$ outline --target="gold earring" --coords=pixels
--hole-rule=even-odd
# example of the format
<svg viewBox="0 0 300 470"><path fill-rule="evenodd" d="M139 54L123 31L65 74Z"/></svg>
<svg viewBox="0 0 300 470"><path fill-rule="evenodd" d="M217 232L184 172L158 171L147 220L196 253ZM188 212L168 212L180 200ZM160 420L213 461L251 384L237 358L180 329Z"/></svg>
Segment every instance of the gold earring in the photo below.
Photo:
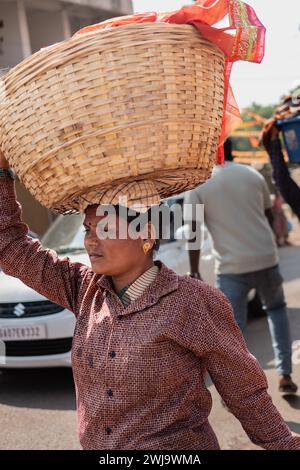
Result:
<svg viewBox="0 0 300 470"><path fill-rule="evenodd" d="M143 250L145 255L148 253L151 248L151 246L149 242L145 243L143 246Z"/></svg>

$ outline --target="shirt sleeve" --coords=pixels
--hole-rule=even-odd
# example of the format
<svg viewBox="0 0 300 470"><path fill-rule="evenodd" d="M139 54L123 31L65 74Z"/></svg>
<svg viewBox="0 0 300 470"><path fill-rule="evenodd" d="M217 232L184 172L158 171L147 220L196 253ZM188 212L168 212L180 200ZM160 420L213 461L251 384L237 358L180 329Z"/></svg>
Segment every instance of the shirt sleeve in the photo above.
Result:
<svg viewBox="0 0 300 470"><path fill-rule="evenodd" d="M235 321L230 303L224 295L216 289L206 286L206 294L201 296L206 306L202 311L201 318L194 312L193 317L187 323L184 333L185 342L186 346L202 359L218 391L231 411L241 423L245 431L253 443L265 449L272 450L300 450L300 437L293 436L271 399L267 392L267 381L264 373L257 361L248 350L243 337Z"/></svg>
<svg viewBox="0 0 300 470"><path fill-rule="evenodd" d="M21 219L22 213L20 204L16 201L15 182L8 176L0 177L0 267L6 274L18 278L24 283L52 301L76 313L78 306L79 292L82 284L87 281L93 273L90 268L80 263L73 263L68 258L60 259L55 251L43 248L40 242L28 236L28 227Z"/></svg>

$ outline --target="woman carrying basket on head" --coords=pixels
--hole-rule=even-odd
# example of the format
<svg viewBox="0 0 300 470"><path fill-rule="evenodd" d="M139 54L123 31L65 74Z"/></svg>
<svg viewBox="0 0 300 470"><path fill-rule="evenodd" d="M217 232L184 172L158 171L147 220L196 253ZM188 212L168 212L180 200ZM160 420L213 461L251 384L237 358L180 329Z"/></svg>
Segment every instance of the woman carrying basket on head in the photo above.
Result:
<svg viewBox="0 0 300 470"><path fill-rule="evenodd" d="M265 449L300 449L300 437L293 436L273 404L267 392L266 379L257 361L248 351L241 333L234 320L232 310L224 294L200 281L186 276L179 276L161 263L153 260L155 237L151 222L146 222L137 239L131 236L129 218L123 216L119 207L118 228L127 231L126 239L107 237L99 237L99 226L104 216L97 214L97 206L88 206L85 212L85 246L91 261L91 268L79 263L73 263L67 258L61 260L53 250L43 249L39 241L28 237L28 227L21 221L21 208L16 199L14 179L6 159L1 152L0 161L0 265L7 274L14 276L52 301L74 312L77 319L72 348L72 364L76 390L79 436L83 449L149 449L158 450L219 449L218 440L208 421L212 405L211 396L205 384L205 370L209 374L228 407L240 421L251 440Z"/></svg>
<svg viewBox="0 0 300 470"><path fill-rule="evenodd" d="M13 176L5 156L0 155L0 266L8 274L14 276L52 301L74 312L76 323L72 347L72 364L76 390L79 437L83 449L203 450L220 448L208 419L212 404L211 396L205 384L205 375L207 370L225 403L239 420L252 441L265 449L300 449L300 438L292 435L268 395L266 379L258 363L248 351L227 299L217 290L190 276L179 276L160 262L154 262L153 253L157 245L153 212L146 212L137 230L133 230L135 218L112 200L110 219L99 205L89 203L84 209L85 245L92 267L59 258L55 251L43 248L39 242L28 237L28 228L21 220L21 206L17 203ZM179 118L172 122L174 112L174 74L170 80L160 81L156 75L148 87L155 90L162 108L158 113L158 122L140 119L141 106L137 108L136 128L130 130L130 137L147 127L150 136L147 148L153 146L153 136L148 129L159 133L168 116L166 131L162 132L166 148L156 169L151 160L142 161L141 177L146 171L167 170L158 183L162 186L172 183L173 175L168 173L174 166L173 160L167 157L177 151L179 160L176 177L201 171L205 165L197 156L204 147L209 149L209 156L214 160L224 99L230 101L231 94L228 82L231 63L239 59L258 61L262 59L264 30L251 8L239 0L198 0L195 5L163 16L152 14L113 21L103 27L118 27L121 22L154 22L155 39L162 23L191 24L208 40L217 45L213 53L214 67L199 63L199 51L203 49L210 56L211 43L199 50L199 37L184 26L184 34L193 35L185 46L173 39L157 54L166 59L164 70L178 70L178 63L169 67L170 48L175 47L182 60L181 79L185 82L192 64L199 82L205 86L201 93L207 99L215 114L209 120L198 102L195 111L201 113L202 133L190 107L195 101L191 89L199 89L189 84L186 91L186 107L180 108L183 96L181 87L175 107L182 110ZM92 132L103 116L111 121L106 98L97 99L105 108L95 116L87 132L84 118L75 126L69 125L75 120L68 120L64 128L53 119L50 137L43 132L38 135L37 147L27 135L24 143L29 147L25 165L20 164L24 150L15 133L22 143L24 131L17 119L20 100L23 107L25 82L29 79L28 97L32 96L39 58L43 57L43 66L38 77L39 88L48 91L39 95L35 126L27 121L27 129L35 132L41 101L51 89L57 92L52 79L62 70L60 87L68 76L75 87L74 72L75 63L82 69L81 60L50 73L51 87L41 77L49 54L56 58L46 66L57 64L56 52L61 48L56 45L34 57L33 75L27 73L24 82L14 80L23 69L19 66L7 76L5 83L12 107L0 115L4 128L1 149L8 149L9 160L15 159L15 165L23 179L32 179L40 156L49 159L41 164L47 174L38 189L43 194L50 176L62 185L61 173L70 181L70 155L77 159L75 167L79 169L89 151L93 165L83 169L97 182L111 152L111 141L119 130L117 121L107 140L108 150L99 154L85 134L78 136L80 130L97 138L107 131L107 125ZM226 86L217 86L218 92L207 92L207 71L215 70L217 65L226 77ZM124 166L124 172L134 166L130 182L137 176L140 146L134 144L131 149L137 153L135 165L127 164L128 155L119 155L123 142L116 142L118 159ZM210 26L218 23L229 11L231 17L230 28L218 29ZM92 60L101 56L95 48L93 36L88 36ZM131 108L127 114L126 95L120 105L126 111L121 131L130 120ZM116 83L111 95L128 83L128 75ZM70 51L77 45L81 58L83 38L72 41ZM64 42L62 48L69 61L69 44ZM73 155L69 149L67 135L76 147ZM53 148L61 138L63 143L53 157ZM182 137L183 148L174 144L179 133ZM191 51L192 61L184 60L187 49ZM193 144L189 141L190 127L196 140ZM57 115L65 114L60 100ZM137 94L130 104L139 102L141 94ZM180 119L191 126L179 128ZM55 127L55 140L48 142ZM135 61L131 61L134 68L134 84L136 79ZM108 30L105 45L110 44ZM207 164L210 168L214 163L208 159ZM83 93L75 95L81 101ZM142 49L141 57L148 57ZM109 80L117 74L110 73ZM86 87L90 80L83 80Z"/></svg>

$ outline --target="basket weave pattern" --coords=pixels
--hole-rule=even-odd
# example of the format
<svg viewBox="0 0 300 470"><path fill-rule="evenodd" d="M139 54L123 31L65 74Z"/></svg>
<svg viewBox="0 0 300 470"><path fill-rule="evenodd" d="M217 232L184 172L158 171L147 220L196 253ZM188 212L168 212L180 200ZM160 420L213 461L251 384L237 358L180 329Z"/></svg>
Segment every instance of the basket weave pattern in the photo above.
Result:
<svg viewBox="0 0 300 470"><path fill-rule="evenodd" d="M137 24L95 32L66 41L41 50L12 69L4 78L6 99L0 110L1 146L20 179L41 204L62 213L79 211L83 204L97 204L105 191L125 182L148 180L160 196L164 197L192 188L209 178L214 164L221 128L224 100L224 55L217 47L201 37L191 25Z"/></svg>

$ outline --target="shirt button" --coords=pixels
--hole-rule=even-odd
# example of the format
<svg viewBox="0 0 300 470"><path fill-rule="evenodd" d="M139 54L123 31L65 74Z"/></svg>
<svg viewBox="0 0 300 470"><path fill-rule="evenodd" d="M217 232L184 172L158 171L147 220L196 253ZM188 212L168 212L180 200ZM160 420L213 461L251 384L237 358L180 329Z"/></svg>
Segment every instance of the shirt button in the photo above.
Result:
<svg viewBox="0 0 300 470"><path fill-rule="evenodd" d="M108 396L112 397L113 396L113 392L110 388L107 392Z"/></svg>
<svg viewBox="0 0 300 470"><path fill-rule="evenodd" d="M112 432L112 429L109 427L106 428L106 432L109 436Z"/></svg>
<svg viewBox="0 0 300 470"><path fill-rule="evenodd" d="M116 356L116 352L115 351L111 351L109 354L109 355L111 358L115 358Z"/></svg>

